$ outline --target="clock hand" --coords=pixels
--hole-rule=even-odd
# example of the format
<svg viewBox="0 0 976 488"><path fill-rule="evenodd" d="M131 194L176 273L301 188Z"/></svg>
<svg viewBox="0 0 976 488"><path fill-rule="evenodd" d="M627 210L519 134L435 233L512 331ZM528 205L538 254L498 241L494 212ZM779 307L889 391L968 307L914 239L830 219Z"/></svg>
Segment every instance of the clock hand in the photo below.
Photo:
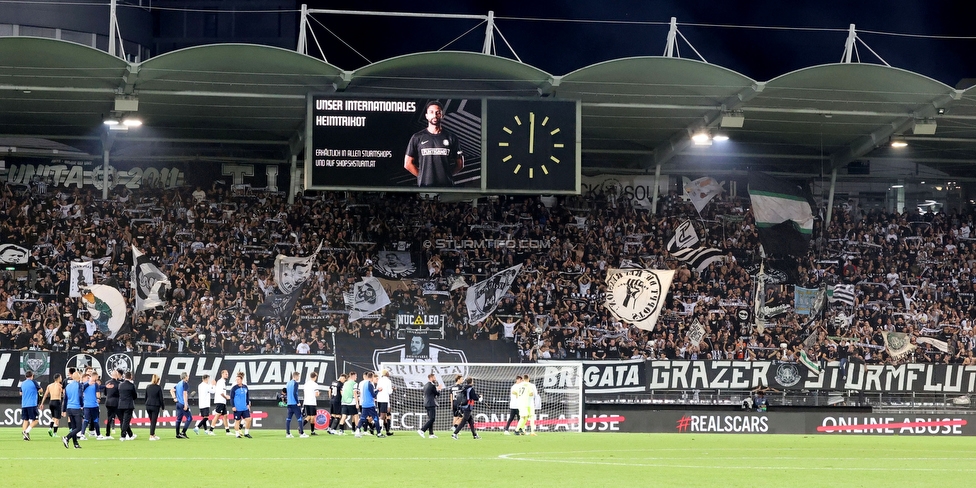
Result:
<svg viewBox="0 0 976 488"><path fill-rule="evenodd" d="M530 112L529 116L530 122L529 145L528 150L529 154L533 154L534 150L534 132L535 116L534 112Z"/></svg>

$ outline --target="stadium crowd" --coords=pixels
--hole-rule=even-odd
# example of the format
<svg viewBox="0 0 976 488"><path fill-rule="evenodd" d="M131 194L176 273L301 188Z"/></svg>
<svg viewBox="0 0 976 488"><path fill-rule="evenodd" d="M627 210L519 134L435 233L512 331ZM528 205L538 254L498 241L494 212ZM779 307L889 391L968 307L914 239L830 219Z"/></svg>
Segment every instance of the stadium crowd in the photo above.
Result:
<svg viewBox="0 0 976 488"><path fill-rule="evenodd" d="M482 197L472 202L445 202L414 194L309 192L288 206L284 194L243 191L216 184L210 189L117 189L103 202L100 190L4 186L0 192L0 243L15 243L33 250L30 272L4 271L0 278L0 349L157 352L326 353L334 347L329 331L360 337L392 337L397 313L445 314L448 339L513 340L525 362L547 358L796 359L803 346L820 358L889 363L881 331L898 331L945 341L946 352L926 342L902 361L974 363L973 300L976 260L973 213L899 214L860 210L852 201L836 207L826 233L817 228L807 256L766 262L773 284L767 286L767 305L793 304L793 285L811 288L842 283L857 285L854 306L832 302L823 317L813 321L790 310L757 329L752 318L755 275L759 268L759 243L746 196L716 198L700 214L675 192L662 196L656 215L611 192L564 197ZM93 260L100 284L114 279L132 304L129 283L133 242L169 276L173 286L166 306L139 315L113 341L98 332L79 299L68 297L70 261ZM607 269L630 266L677 270L656 330L648 333L617 320L602 306ZM361 277L372 275L383 250L410 251L416 271L400 279L383 280L392 301L380 314L349 323L343 296ZM322 242L317 265L291 318L259 317L254 311L276 288L271 268L276 255L307 256ZM520 262L525 266L494 314L482 323L468 325L461 276L468 285ZM721 249L726 259L699 271L671 257L666 248L676 226L690 218L708 245ZM696 318L707 328L701 344L690 344L686 334Z"/></svg>

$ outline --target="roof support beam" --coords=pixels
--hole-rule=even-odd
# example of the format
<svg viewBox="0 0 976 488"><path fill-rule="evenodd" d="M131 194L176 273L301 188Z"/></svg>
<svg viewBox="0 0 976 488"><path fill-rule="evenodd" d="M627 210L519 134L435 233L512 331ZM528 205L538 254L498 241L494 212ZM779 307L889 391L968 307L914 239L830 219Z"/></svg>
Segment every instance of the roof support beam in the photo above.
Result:
<svg viewBox="0 0 976 488"><path fill-rule="evenodd" d="M714 127L720 122L722 113L724 111L737 109L763 91L765 83L757 82L724 101L720 109L706 113L700 120L675 134L666 142L654 148L654 156L641 164L643 168L665 164L676 155L688 147L691 143L691 138L696 132Z"/></svg>
<svg viewBox="0 0 976 488"><path fill-rule="evenodd" d="M937 98L916 110L912 116L898 118L884 125L880 126L872 132L855 140L846 148L830 156L830 166L832 170L838 168L866 155L895 135L902 134L911 128L915 120L934 116L938 111L961 97L961 93L956 89L954 92Z"/></svg>
<svg viewBox="0 0 976 488"><path fill-rule="evenodd" d="M120 87L120 94L129 95L133 94L140 70L140 66L135 64L130 63L126 70L126 72L122 78L122 84Z"/></svg>

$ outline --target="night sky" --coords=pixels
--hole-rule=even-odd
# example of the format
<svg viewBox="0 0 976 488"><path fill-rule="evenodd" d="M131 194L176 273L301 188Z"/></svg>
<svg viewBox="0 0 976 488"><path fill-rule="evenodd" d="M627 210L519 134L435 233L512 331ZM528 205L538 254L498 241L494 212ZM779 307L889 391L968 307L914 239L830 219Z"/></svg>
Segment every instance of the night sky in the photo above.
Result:
<svg viewBox="0 0 976 488"><path fill-rule="evenodd" d="M534 0L427 4L399 1L339 0L306 2L312 8L481 14L494 10L496 16L657 23L653 25L537 21L498 19L497 26L524 62L558 76L597 62L632 56L661 56L664 51L669 19L677 16L680 31L709 63L727 67L761 82L800 68L841 61L849 23L855 23L862 39L892 66L920 73L954 87L963 78L976 78L976 30L957 2L905 0L881 2L834 1L803 2L758 0L754 1L564 1ZM479 22L475 20L445 20L333 15L316 15L317 19L372 62L407 53L437 50ZM316 23L316 33L329 62L347 70L369 64ZM484 33L483 25L448 47L457 50L481 50ZM696 26L680 24L706 24L827 29L834 31L805 31ZM963 40L908 38L862 32L871 31L930 36L974 36ZM861 44L858 49L863 62L881 63ZM697 58L683 41L678 44L682 58ZM512 57L497 36L499 54Z"/></svg>

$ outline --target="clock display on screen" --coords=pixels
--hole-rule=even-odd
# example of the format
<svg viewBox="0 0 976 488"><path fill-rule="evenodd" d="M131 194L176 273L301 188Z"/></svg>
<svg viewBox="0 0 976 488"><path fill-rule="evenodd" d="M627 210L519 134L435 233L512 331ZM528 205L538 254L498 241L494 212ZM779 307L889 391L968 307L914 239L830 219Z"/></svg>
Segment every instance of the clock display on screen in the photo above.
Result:
<svg viewBox="0 0 976 488"><path fill-rule="evenodd" d="M488 100L487 157L487 190L537 190L541 192L572 192L576 190L578 176L576 103L571 101Z"/></svg>

